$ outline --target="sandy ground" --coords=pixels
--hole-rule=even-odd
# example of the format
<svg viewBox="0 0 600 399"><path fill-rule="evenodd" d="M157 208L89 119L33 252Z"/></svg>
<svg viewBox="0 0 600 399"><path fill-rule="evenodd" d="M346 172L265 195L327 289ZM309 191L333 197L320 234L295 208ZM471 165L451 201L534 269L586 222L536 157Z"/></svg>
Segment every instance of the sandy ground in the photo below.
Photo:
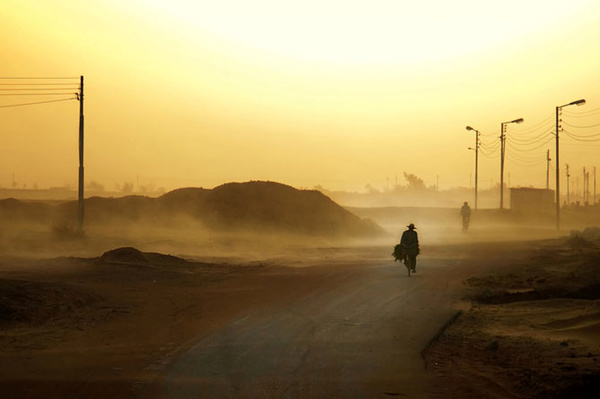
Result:
<svg viewBox="0 0 600 399"><path fill-rule="evenodd" d="M245 397L596 397L600 370L598 285L600 251L577 243L554 240L533 243L485 243L424 247L416 276L407 278L404 268L391 260L391 248L378 246L302 248L258 259L185 257L189 262L163 255L123 251L96 258L0 258L0 391L16 398L84 397L88 398Z"/></svg>
<svg viewBox="0 0 600 399"><path fill-rule="evenodd" d="M567 240L557 240L535 243L530 250L507 254L498 253L484 261L477 253L483 249L475 247L470 261L485 262L493 272L482 273L467 280L468 297L472 302L472 308L458 316L428 349L425 356L428 371L434 374L434 389L430 390L431 397L540 398L600 398L600 249L588 241L572 238ZM491 255L487 248L484 253Z"/></svg>

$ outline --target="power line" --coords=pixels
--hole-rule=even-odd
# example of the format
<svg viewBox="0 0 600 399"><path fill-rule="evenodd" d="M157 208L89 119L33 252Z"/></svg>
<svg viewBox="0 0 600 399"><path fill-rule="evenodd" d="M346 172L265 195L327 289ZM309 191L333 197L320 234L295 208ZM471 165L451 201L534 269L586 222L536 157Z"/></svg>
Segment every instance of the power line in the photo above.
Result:
<svg viewBox="0 0 600 399"><path fill-rule="evenodd" d="M41 80L39 79L46 80L64 80L68 79L77 80L81 78L77 77L0 77L0 79L5 80L29 80L27 79L36 80Z"/></svg>
<svg viewBox="0 0 600 399"><path fill-rule="evenodd" d="M529 145L534 144L538 144L537 146L533 147L525 148L525 149L517 147L518 143L516 145L512 143L512 140L507 140L507 144L511 149L522 152L531 151L538 149L544 146L554 138L550 135L547 139L539 144L537 143L532 143Z"/></svg>
<svg viewBox="0 0 600 399"><path fill-rule="evenodd" d="M550 138L554 137L552 134L547 131L545 132L540 134L534 137L528 138L522 139L524 138L514 137L512 134L510 137L510 141L514 141L518 143L527 144L532 144L536 142L540 141L546 138L545 136L550 135L551 135Z"/></svg>
<svg viewBox="0 0 600 399"><path fill-rule="evenodd" d="M61 86L68 85L73 87L74 83L0 83L0 86L49 86L47 85L54 86Z"/></svg>
<svg viewBox="0 0 600 399"><path fill-rule="evenodd" d="M587 136L582 136L573 134L563 129L563 133L567 134L566 135L574 140L584 142L593 142L600 141L600 137L598 138L591 138L596 136L600 136L600 134L595 134Z"/></svg>
<svg viewBox="0 0 600 399"><path fill-rule="evenodd" d="M4 108L15 107L25 106L41 104L58 102L65 101L74 100L78 99L75 97L71 97L73 98L68 98L62 99L43 101L26 103L14 104L4 105L0 105L0 108Z"/></svg>
<svg viewBox="0 0 600 399"><path fill-rule="evenodd" d="M546 162L546 157L540 158L537 160L523 160L516 157L514 155L506 154L506 158L512 163L518 166L525 167L531 167L535 166L540 165Z"/></svg>
<svg viewBox="0 0 600 399"><path fill-rule="evenodd" d="M578 125L569 124L569 123L563 121L563 124L569 126L569 127L578 128L592 128L600 126L600 123L597 124L584 126Z"/></svg>
<svg viewBox="0 0 600 399"><path fill-rule="evenodd" d="M0 96L42 96L59 95L63 95L72 94L74 93L69 92L65 92L57 93L59 92L55 93L0 93Z"/></svg>
<svg viewBox="0 0 600 399"><path fill-rule="evenodd" d="M39 88L36 87L32 88L0 88L0 91L44 91L63 90L75 90L79 89L77 87L69 88Z"/></svg>
<svg viewBox="0 0 600 399"><path fill-rule="evenodd" d="M534 125L527 129L520 129L516 127L512 129L514 133L525 134L531 133L535 131L543 129L548 125L548 127L552 126L552 124L553 116L551 116Z"/></svg>
<svg viewBox="0 0 600 399"><path fill-rule="evenodd" d="M574 137L585 138L593 137L596 136L600 136L600 132L596 133L584 134L576 134L570 131L566 131L565 129L562 130Z"/></svg>
<svg viewBox="0 0 600 399"><path fill-rule="evenodd" d="M572 117L589 117L600 113L600 108L595 108L590 110L581 112L571 112L567 110L562 110L563 114Z"/></svg>

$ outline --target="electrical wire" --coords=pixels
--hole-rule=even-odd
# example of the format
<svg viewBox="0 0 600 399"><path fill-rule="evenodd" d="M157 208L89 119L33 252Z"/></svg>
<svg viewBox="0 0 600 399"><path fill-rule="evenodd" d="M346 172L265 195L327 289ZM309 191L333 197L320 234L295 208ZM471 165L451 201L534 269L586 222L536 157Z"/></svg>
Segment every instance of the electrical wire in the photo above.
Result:
<svg viewBox="0 0 600 399"><path fill-rule="evenodd" d="M592 125L580 126L582 125L576 125L570 124L566 122L563 122L564 125L575 128L592 128L600 126L600 123Z"/></svg>
<svg viewBox="0 0 600 399"><path fill-rule="evenodd" d="M562 131L569 137L574 140L582 142L595 142L600 141L600 137L596 138L591 138L595 136L600 136L600 134L592 135L586 137L582 137L577 135L574 135L567 131Z"/></svg>
<svg viewBox="0 0 600 399"><path fill-rule="evenodd" d="M72 86L76 84L74 83L0 83L0 86L63 86L67 85Z"/></svg>
<svg viewBox="0 0 600 399"><path fill-rule="evenodd" d="M544 141L539 144L538 143L534 143L539 145L532 147L525 148L520 148L513 144L511 140L507 140L507 146L514 150L523 152L527 152L536 150L543 147L553 139L552 135Z"/></svg>
<svg viewBox="0 0 600 399"><path fill-rule="evenodd" d="M35 80L61 80L74 79L78 80L81 78L77 77L0 77L0 80L30 80L28 79Z"/></svg>
<svg viewBox="0 0 600 399"><path fill-rule="evenodd" d="M570 131L563 129L563 132L565 132L571 135L572 136L580 138L588 138L598 136L600 136L600 132L596 133L586 134L576 134Z"/></svg>
<svg viewBox="0 0 600 399"><path fill-rule="evenodd" d="M514 157L521 161L529 162L533 162L538 160L541 156L539 154L535 156L531 157L524 156L514 151L506 151L505 154L507 157L509 154ZM546 158L544 153L544 159Z"/></svg>
<svg viewBox="0 0 600 399"><path fill-rule="evenodd" d="M74 100L78 99L76 97L72 97L72 98L59 99L53 100L34 102L26 103L14 104L4 105L0 105L0 108L5 108L16 107L33 105L58 102L65 101Z"/></svg>
<svg viewBox="0 0 600 399"><path fill-rule="evenodd" d="M590 110L581 112L572 112L568 110L562 110L563 114L572 117L589 117L598 114L600 114L600 108L595 108Z"/></svg>
<svg viewBox="0 0 600 399"><path fill-rule="evenodd" d="M494 159L499 157L499 155L497 151L492 152L488 152L484 150L480 149L479 152L484 156L487 158Z"/></svg>
<svg viewBox="0 0 600 399"><path fill-rule="evenodd" d="M79 87L67 88L58 87L54 88L39 88L36 87L32 88L0 88L0 91L44 91L65 90L77 90L78 88Z"/></svg>
<svg viewBox="0 0 600 399"><path fill-rule="evenodd" d="M552 121L553 117L551 115L540 122L527 129L521 129L517 127L510 128L512 129L510 130L520 134L527 134L535 131L540 130L545 128L545 125L552 125Z"/></svg>
<svg viewBox="0 0 600 399"><path fill-rule="evenodd" d="M493 144L489 145L485 142L484 141L480 141L480 146L489 149L498 149L500 146L500 140L495 140L494 139Z"/></svg>
<svg viewBox="0 0 600 399"><path fill-rule="evenodd" d="M537 161L532 161L530 162L526 161L522 161L508 154L506 154L506 159L512 163L518 166L525 167L531 167L540 165L546 162L546 158L541 159Z"/></svg>
<svg viewBox="0 0 600 399"><path fill-rule="evenodd" d="M0 77L0 96L63 96L77 94L81 89L74 80L79 79L74 77Z"/></svg>
<svg viewBox="0 0 600 399"><path fill-rule="evenodd" d="M529 144L533 144L534 143L545 139L547 135L551 134L553 134L546 131L546 132L540 134L534 137L528 138L515 137L512 135L510 136L510 140L518 143Z"/></svg>
<svg viewBox="0 0 600 399"><path fill-rule="evenodd" d="M55 93L0 93L0 96L46 96L61 95L74 94L71 92L63 92L59 93L57 92Z"/></svg>

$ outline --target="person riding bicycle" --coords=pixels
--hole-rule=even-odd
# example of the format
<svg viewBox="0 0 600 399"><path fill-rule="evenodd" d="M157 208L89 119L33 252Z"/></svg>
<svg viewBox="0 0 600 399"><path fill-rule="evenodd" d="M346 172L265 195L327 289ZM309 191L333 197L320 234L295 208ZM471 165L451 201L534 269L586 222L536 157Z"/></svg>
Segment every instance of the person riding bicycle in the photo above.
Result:
<svg viewBox="0 0 600 399"><path fill-rule="evenodd" d="M412 272L416 272L416 258L420 251L417 232L415 231L416 227L412 222L407 226L408 230L404 231L401 237L400 244L402 248L402 256L404 264L408 266L409 262L412 267Z"/></svg>

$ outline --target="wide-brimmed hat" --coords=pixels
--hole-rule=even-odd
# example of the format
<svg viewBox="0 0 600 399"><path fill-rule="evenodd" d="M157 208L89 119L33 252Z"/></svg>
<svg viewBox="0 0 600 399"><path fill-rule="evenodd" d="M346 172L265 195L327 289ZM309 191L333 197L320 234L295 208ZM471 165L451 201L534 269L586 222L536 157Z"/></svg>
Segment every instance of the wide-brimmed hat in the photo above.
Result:
<svg viewBox="0 0 600 399"><path fill-rule="evenodd" d="M412 223L410 223L407 227L410 229L416 229L416 226Z"/></svg>

